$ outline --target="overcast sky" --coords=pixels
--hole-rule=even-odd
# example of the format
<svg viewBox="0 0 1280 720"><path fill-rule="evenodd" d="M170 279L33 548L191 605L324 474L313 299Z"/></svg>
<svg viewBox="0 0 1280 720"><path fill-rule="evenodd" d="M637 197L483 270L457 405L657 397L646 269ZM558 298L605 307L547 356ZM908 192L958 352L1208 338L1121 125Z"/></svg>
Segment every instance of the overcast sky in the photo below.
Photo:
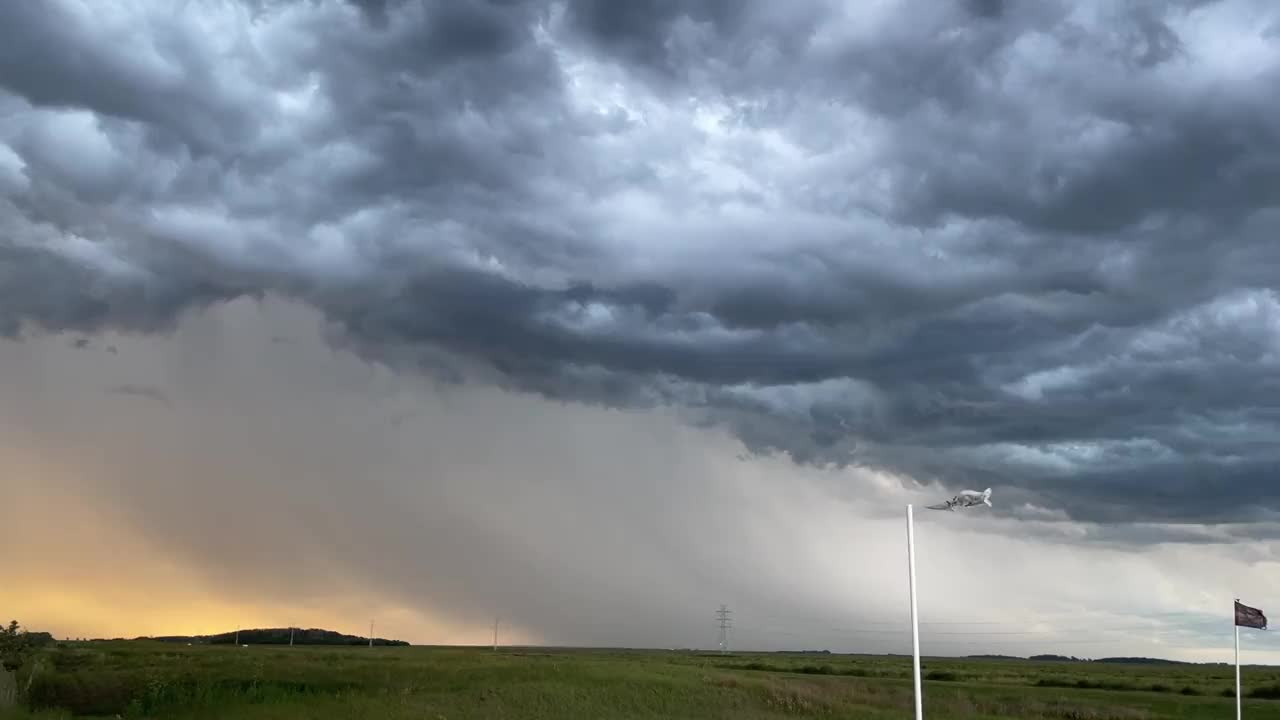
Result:
<svg viewBox="0 0 1280 720"><path fill-rule="evenodd" d="M6 500L0 534L13 575L0 588L0 610L62 635L200 632L294 623L389 635L420 642L487 642L496 615L514 642L711 647L720 603L736 610L736 645L907 652L904 506L993 486L995 508L918 519L925 652L1130 654L1229 661L1231 597L1279 612L1280 431L1280 8L1268 0L1066 1L482 0L53 0L0 3L0 476ZM1256 659L1280 659L1280 645L1251 633Z"/></svg>

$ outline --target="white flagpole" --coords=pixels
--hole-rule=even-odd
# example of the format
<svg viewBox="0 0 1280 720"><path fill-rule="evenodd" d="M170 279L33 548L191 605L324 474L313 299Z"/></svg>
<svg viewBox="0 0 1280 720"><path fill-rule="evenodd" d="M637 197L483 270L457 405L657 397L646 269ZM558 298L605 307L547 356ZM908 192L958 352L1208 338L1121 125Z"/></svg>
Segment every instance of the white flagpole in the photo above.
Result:
<svg viewBox="0 0 1280 720"><path fill-rule="evenodd" d="M918 621L918 610L916 592L916 577L914 543L913 510L912 504L908 504L906 508L908 549L910 604L912 628L915 716L916 720L923 720L920 657Z"/></svg>
<svg viewBox="0 0 1280 720"><path fill-rule="evenodd" d="M1239 626L1235 624L1233 610L1233 624L1235 633L1235 682L1236 712L1237 720L1241 720L1242 714L1242 710L1240 662Z"/></svg>

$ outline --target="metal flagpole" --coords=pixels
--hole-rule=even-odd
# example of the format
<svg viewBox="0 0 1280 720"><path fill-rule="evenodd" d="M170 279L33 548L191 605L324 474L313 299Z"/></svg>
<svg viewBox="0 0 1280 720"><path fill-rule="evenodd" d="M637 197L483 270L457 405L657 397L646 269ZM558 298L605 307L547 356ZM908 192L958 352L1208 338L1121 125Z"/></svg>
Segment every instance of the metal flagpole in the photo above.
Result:
<svg viewBox="0 0 1280 720"><path fill-rule="evenodd" d="M1266 615L1261 609L1244 605L1237 598L1234 603L1235 657L1235 688L1237 720L1241 720L1243 703L1241 681L1240 642L1240 627L1264 630L1268 629L1268 621Z"/></svg>
<svg viewBox="0 0 1280 720"><path fill-rule="evenodd" d="M916 720L923 720L918 618L918 611L916 591L916 576L914 543L913 510L912 504L907 504L906 509L910 599L910 607L912 627L913 665L915 716Z"/></svg>
<svg viewBox="0 0 1280 720"><path fill-rule="evenodd" d="M915 720L923 720L922 690L919 639L918 605L917 600L914 537L913 504L906 505L909 576L913 654L913 677L915 701ZM925 506L928 509L954 512L956 508L967 508L983 506L991 507L991 487L981 491L964 490L946 502Z"/></svg>
<svg viewBox="0 0 1280 720"><path fill-rule="evenodd" d="M1241 681L1240 662L1239 625L1235 624L1233 611L1233 622L1235 634L1235 682L1236 714L1237 720L1241 720L1242 714Z"/></svg>

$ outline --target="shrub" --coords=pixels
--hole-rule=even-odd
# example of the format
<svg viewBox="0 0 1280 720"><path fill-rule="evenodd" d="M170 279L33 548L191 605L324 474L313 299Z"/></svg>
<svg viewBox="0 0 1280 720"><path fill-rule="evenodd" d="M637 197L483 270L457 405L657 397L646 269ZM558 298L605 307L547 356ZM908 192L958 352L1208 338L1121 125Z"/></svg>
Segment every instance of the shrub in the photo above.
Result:
<svg viewBox="0 0 1280 720"><path fill-rule="evenodd" d="M1248 697L1262 699L1280 699L1280 685L1273 685L1269 686L1264 686L1253 689L1248 692Z"/></svg>
<svg viewBox="0 0 1280 720"><path fill-rule="evenodd" d="M142 683L136 676L127 674L77 671L76 672L40 674L33 679L28 694L28 703L33 710L54 709L63 709L78 715L116 715L125 713L131 703L140 692Z"/></svg>
<svg viewBox="0 0 1280 720"><path fill-rule="evenodd" d="M26 633L22 632L20 624L14 619L6 628L0 628L0 669L8 672L15 673L24 665L29 658L32 650L32 645Z"/></svg>

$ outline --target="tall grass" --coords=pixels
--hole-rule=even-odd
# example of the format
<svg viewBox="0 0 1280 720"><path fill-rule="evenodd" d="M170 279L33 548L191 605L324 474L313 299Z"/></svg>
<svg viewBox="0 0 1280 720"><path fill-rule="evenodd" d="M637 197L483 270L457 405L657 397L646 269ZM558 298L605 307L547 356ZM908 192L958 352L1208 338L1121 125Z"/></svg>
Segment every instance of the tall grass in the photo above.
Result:
<svg viewBox="0 0 1280 720"><path fill-rule="evenodd" d="M437 718L666 718L909 718L913 702L908 661L902 658L786 655L704 655L692 653L529 650L500 652L434 648L367 648L180 646L143 642L85 644L48 650L22 709L0 713L0 720L24 720L98 716L132 718ZM1038 718L1058 720L1134 720L1230 716L1233 702L1221 693L1231 687L1230 669L1203 667L1151 668L928 659L925 665L925 703L929 718ZM1279 686L1280 676L1252 669L1249 718L1280 718Z"/></svg>

